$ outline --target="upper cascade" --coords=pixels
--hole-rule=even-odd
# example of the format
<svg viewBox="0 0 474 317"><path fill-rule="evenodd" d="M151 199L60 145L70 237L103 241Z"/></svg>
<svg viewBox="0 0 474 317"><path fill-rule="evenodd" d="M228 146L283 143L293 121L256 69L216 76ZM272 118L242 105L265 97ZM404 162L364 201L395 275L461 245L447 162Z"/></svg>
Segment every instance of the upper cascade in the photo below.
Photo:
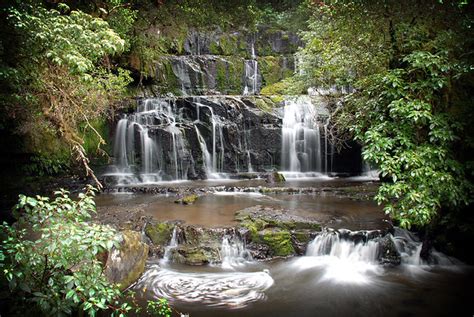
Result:
<svg viewBox="0 0 474 317"><path fill-rule="evenodd" d="M204 31L190 29L182 42L172 45L175 49L154 57L153 61L141 61L137 58L131 59L130 66L145 75L146 84L142 93L146 96L156 96L170 93L181 96L226 94L236 94L253 95L258 94L263 87L279 82L295 73L295 54L298 48L302 46L302 42L296 34L286 31L261 27L255 32L250 34L240 31L224 32L219 29ZM164 34L160 41L166 41L167 37Z"/></svg>
<svg viewBox="0 0 474 317"><path fill-rule="evenodd" d="M230 174L243 173L266 172L275 170L283 170L295 173L307 172L320 173L336 171L342 166L347 173L347 165L336 166L328 165L336 156L328 150L328 141L325 126L328 116L325 102L320 98L313 98L306 96L287 96L283 102L272 102L270 98L254 96L196 96L192 97L154 98L140 99L134 113L124 115L117 123L114 146L114 163L104 176L111 176L116 184L122 185L155 183L165 181L225 178ZM360 154L356 154L359 159L351 173L356 174L360 172Z"/></svg>

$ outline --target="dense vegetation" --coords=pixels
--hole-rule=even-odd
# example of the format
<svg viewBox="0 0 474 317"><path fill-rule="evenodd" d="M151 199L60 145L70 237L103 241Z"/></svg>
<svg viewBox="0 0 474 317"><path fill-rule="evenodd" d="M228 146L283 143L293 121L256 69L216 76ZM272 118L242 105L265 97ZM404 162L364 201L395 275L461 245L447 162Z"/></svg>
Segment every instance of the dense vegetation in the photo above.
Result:
<svg viewBox="0 0 474 317"><path fill-rule="evenodd" d="M56 192L54 199L39 196L31 197L20 195L18 204L14 208L14 213L17 220L14 226L4 223L0 226L3 241L0 250L0 269L8 284L11 295L7 301L8 305L2 308L2 313L19 316L38 314L56 316L71 315L84 312L93 317L100 311L106 311L112 316L124 316L131 312L137 313L142 310L135 301L132 293L124 295L119 289L120 285L111 284L104 273L104 266L111 248L120 248L120 235L111 227L92 223L91 218L96 209L94 199L95 189L89 186L84 193L80 193L77 199L72 199L69 192L62 190ZM150 316L171 316L171 310L166 299L160 299L156 301L148 301L145 312Z"/></svg>
<svg viewBox="0 0 474 317"><path fill-rule="evenodd" d="M299 76L299 80L309 86L325 88L335 85L339 87L352 87L353 92L345 98L345 106L338 110L334 118L336 124L346 136L360 141L364 145L363 158L378 167L384 180L375 199L385 206L385 210L404 227L427 225L439 216L440 211L461 211L471 202L472 188L472 162L468 156L472 150L472 91L472 71L473 67L472 44L472 6L460 1L420 1L408 2L401 1L375 1L368 4L362 1L316 1L309 5L314 10L309 29L304 35L307 45L301 52L304 70Z"/></svg>

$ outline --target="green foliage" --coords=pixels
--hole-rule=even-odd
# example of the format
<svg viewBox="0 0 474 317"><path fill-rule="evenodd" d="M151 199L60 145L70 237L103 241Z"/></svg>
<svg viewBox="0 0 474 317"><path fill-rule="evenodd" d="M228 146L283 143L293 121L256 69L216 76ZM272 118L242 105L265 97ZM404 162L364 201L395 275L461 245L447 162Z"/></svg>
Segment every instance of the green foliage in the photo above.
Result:
<svg viewBox="0 0 474 317"><path fill-rule="evenodd" d="M67 159L60 157L50 157L42 155L34 155L26 166L24 166L24 172L29 175L45 176L46 175L56 175L64 172L68 170L70 166L69 162Z"/></svg>
<svg viewBox="0 0 474 317"><path fill-rule="evenodd" d="M149 301L148 300L146 309L149 314L153 316L161 316L170 317L172 312L171 308L168 303L167 299L161 298L156 301Z"/></svg>
<svg viewBox="0 0 474 317"><path fill-rule="evenodd" d="M9 12L9 20L17 31L24 36L23 46L28 49L30 54L39 58L46 58L58 66L66 66L72 74L81 74L85 80L91 80L91 76L88 72L94 70L95 63L102 57L108 54L114 54L123 51L125 43L109 26L107 22L80 11L76 10L66 15L54 9L49 10L40 6L25 6L21 9L11 8ZM66 5L62 4L63 11L70 11Z"/></svg>
<svg viewBox="0 0 474 317"><path fill-rule="evenodd" d="M0 106L4 120L14 119L18 126L15 132L33 141L39 137L34 135L51 131L71 148L89 172L83 142L79 132L81 124L90 125L88 121L102 116L106 116L111 105L125 94L125 88L131 80L128 71L110 66L110 57L125 51L126 43L110 26L106 21L78 10L71 10L66 4L59 4L51 9L42 6L41 2L19 3L6 9L8 32L3 34L14 34L1 41L15 41L13 45L6 47L7 51L2 57L0 68L0 79L5 85ZM38 149L32 141L30 147L24 150L35 153ZM133 17L128 17L128 24Z"/></svg>
<svg viewBox="0 0 474 317"><path fill-rule="evenodd" d="M94 189L90 186L85 193L80 193L77 202L71 199L68 192L63 190L56 192L54 200L44 197L29 197L21 195L14 211L18 221L13 227L5 223L0 226L7 236L0 246L4 257L1 263L4 277L8 280L11 292L19 307L26 307L25 304L30 304L32 309L38 309L46 315L72 314L75 310L81 310L93 317L97 311L109 309L124 313L132 308L127 304L121 304L118 300L120 296L119 290L108 282L103 272L103 264L97 259L106 251L119 246L116 233L112 228L87 222L91 217L91 213L95 212Z"/></svg>
<svg viewBox="0 0 474 317"><path fill-rule="evenodd" d="M471 203L472 187L466 170L465 153L470 151L468 142L460 142L465 127L471 125L473 118L458 116L472 107L472 95L464 93L461 83L465 83L473 67L473 61L466 52L473 38L468 25L472 19L456 2L426 6L423 1L415 1L409 10L400 10L403 2L390 1L369 6L359 1L336 1L330 5L320 2L309 31L304 35L307 44L300 54L302 60L299 80L308 84L320 87L352 85L356 90L346 98L345 107L336 116L338 125L349 127L352 135L364 145L363 156L365 160L378 166L385 181L380 188L376 200L385 206L384 210L405 227L426 225L438 217L441 210L455 210Z"/></svg>

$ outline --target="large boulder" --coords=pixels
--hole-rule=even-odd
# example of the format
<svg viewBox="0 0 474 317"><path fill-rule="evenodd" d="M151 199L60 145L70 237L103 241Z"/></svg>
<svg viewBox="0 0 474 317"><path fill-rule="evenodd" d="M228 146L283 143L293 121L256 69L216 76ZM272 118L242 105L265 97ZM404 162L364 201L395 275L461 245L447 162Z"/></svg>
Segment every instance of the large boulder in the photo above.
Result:
<svg viewBox="0 0 474 317"><path fill-rule="evenodd" d="M238 211L235 216L236 220L240 222L240 226L248 230L248 234L245 234L248 245L253 257L259 259L285 256L301 255L305 253L307 245L311 239L317 233L321 231L321 226L320 222L312 218L292 215L285 210L261 206L254 206Z"/></svg>
<svg viewBox="0 0 474 317"><path fill-rule="evenodd" d="M149 249L148 245L142 242L141 233L129 230L126 230L120 233L120 248L114 248L109 252L105 267L105 274L110 282L114 284L118 284L121 290L125 289L135 282L141 275L144 271Z"/></svg>

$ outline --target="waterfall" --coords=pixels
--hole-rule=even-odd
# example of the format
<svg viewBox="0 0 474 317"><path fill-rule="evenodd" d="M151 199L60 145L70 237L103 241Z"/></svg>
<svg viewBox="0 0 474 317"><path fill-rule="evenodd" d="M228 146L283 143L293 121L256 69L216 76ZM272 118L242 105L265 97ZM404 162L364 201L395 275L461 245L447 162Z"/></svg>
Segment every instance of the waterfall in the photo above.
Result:
<svg viewBox="0 0 474 317"><path fill-rule="evenodd" d="M378 234L370 234L370 232L352 232L348 230L326 230L317 235L307 246L306 257L296 260L293 265L300 270L315 267L324 269L321 279L339 283L370 283L373 276L383 274L383 267L378 263L385 263L382 259L391 252L390 256L399 257L404 268L421 270L428 265L445 265L460 264L458 261L432 249L427 260L421 258L422 243L412 232L395 227L394 233L383 237Z"/></svg>
<svg viewBox="0 0 474 317"><path fill-rule="evenodd" d="M181 115L177 110L173 99L145 99L138 104L136 112L121 119L117 125L114 143L114 165L105 176L115 176L119 185L146 183L154 183L166 180L182 180L186 179L190 159L187 147L181 127L182 121ZM164 141L170 145L165 149L162 145Z"/></svg>
<svg viewBox="0 0 474 317"><path fill-rule="evenodd" d="M178 236L177 238L178 230L176 225L173 230L171 239L169 244L165 248L165 252L163 258L163 259L165 262L169 262L171 259L172 254L172 250L176 248L178 245Z"/></svg>
<svg viewBox="0 0 474 317"><path fill-rule="evenodd" d="M212 168L213 166L211 155L208 150L207 147L206 143L199 130L197 126L195 126L195 128L198 139L202 153L204 166L205 168L207 178L211 177L214 172Z"/></svg>
<svg viewBox="0 0 474 317"><path fill-rule="evenodd" d="M317 109L313 104L310 98L300 97L291 99L285 101L282 132L282 170L288 172L294 173L309 172L322 172L322 163L320 127L318 120L318 113ZM325 133L325 147L327 144Z"/></svg>
<svg viewBox="0 0 474 317"><path fill-rule="evenodd" d="M244 126L243 133L243 138L244 150L246 154L247 158L247 172L251 173L254 172L252 165L251 159L250 146L251 131Z"/></svg>
<svg viewBox="0 0 474 317"><path fill-rule="evenodd" d="M358 262L362 261L363 262L376 263L378 259L379 245L378 241L374 240L369 240L365 242L359 243L341 237L340 233L336 231L328 231L320 234L312 241L308 244L306 255L311 256L331 256L342 260Z"/></svg>
<svg viewBox="0 0 474 317"><path fill-rule="evenodd" d="M245 85L243 95L258 94L259 90L258 79L259 76L258 71L258 64L257 57L255 49L255 39L252 39L251 46L251 60L245 60L244 68L245 72L245 76L244 81Z"/></svg>
<svg viewBox="0 0 474 317"><path fill-rule="evenodd" d="M228 269L232 268L236 266L244 264L248 261L252 260L252 257L250 253L246 248L244 241L243 242L241 238L234 234L235 235L225 235L223 238L220 251L221 255L222 262L221 266Z"/></svg>
<svg viewBox="0 0 474 317"><path fill-rule="evenodd" d="M196 126L196 130L198 134L198 138L202 139L202 142L200 141L201 150L203 151L206 172L207 178L221 178L220 172L223 172L224 166L225 151L224 144L224 136L222 128L223 124L219 122L218 117L214 113L213 108L197 101L194 102L196 109L197 114L197 118L196 122L200 120L200 108L204 108L209 110L210 114L210 118L212 127L212 156L208 151L206 143Z"/></svg>

